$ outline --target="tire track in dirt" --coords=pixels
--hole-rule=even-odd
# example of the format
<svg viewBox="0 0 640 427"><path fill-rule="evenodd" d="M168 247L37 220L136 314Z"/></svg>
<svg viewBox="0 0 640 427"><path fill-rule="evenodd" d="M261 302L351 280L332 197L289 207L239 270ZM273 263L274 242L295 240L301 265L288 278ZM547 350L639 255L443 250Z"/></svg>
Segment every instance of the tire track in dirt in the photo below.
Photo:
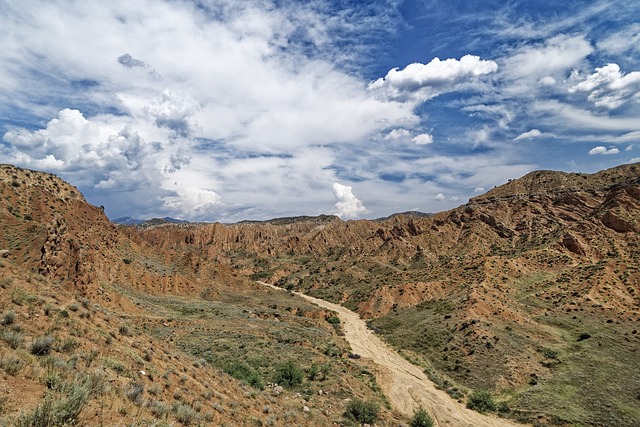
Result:
<svg viewBox="0 0 640 427"><path fill-rule="evenodd" d="M351 346L353 352L374 362L379 368L375 374L378 383L394 409L409 417L413 416L413 411L419 407L423 407L432 417L435 421L437 426L458 427L524 427L513 421L479 413L468 409L453 399L442 390L438 390L421 369L409 362L393 350L370 330L358 314L346 308L336 304L300 293L293 293L319 306L336 312L340 318L346 339ZM257 283L282 291L284 289L262 282Z"/></svg>

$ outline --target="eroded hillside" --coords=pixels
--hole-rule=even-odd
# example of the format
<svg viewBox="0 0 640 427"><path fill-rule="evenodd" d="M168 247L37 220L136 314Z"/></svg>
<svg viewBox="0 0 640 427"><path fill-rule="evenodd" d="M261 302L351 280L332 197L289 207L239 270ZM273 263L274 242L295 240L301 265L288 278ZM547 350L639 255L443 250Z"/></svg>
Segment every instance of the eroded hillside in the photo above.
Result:
<svg viewBox="0 0 640 427"><path fill-rule="evenodd" d="M89 205L76 189L53 175L1 165L0 174L0 425L126 425L130 426L193 425L253 426L258 425L329 425L335 422L351 424L344 411L357 398L379 406L378 424L391 426L403 418L390 410L366 362L348 359L349 349L332 314L290 294L267 289L242 276L230 266L202 257L202 251L166 250L129 237L109 222L100 208Z"/></svg>
<svg viewBox="0 0 640 427"><path fill-rule="evenodd" d="M331 216L228 225L216 224L158 225L124 231L141 247L160 247L169 254L191 254L228 267L237 275L270 282L344 305L371 319L370 326L431 374L432 378L452 395L460 398L474 390L489 390L502 404L503 413L519 419L558 425L636 425L640 419L638 404L640 328L640 165L625 165L591 175L545 171L535 172L494 189L456 209L426 217L398 215L382 221L343 221Z"/></svg>

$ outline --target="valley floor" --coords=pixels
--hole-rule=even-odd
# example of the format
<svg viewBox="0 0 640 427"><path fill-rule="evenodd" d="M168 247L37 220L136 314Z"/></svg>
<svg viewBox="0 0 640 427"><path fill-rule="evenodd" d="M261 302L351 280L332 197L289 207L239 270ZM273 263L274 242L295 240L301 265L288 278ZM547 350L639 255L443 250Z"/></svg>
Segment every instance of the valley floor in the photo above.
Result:
<svg viewBox="0 0 640 427"><path fill-rule="evenodd" d="M323 308L335 311L338 315L345 333L345 337L355 353L374 362L379 368L376 373L378 383L394 408L409 418L418 407L426 409L432 416L439 426L474 427L505 427L522 426L509 420L503 419L469 410L434 385L420 368L412 364L393 350L372 332L358 314L342 306L297 292L293 293ZM264 282L257 282L265 286L284 291L282 289Z"/></svg>

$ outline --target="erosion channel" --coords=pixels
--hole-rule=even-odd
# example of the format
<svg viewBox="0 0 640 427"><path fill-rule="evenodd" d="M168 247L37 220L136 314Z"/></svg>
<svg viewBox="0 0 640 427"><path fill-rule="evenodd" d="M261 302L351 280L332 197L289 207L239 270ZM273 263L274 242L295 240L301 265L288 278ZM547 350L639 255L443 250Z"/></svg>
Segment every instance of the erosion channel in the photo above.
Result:
<svg viewBox="0 0 640 427"><path fill-rule="evenodd" d="M512 421L479 413L468 409L453 399L442 390L438 390L419 367L412 364L393 350L370 330L358 314L342 306L297 292L293 293L319 306L336 312L342 323L346 339L354 352L374 362L378 367L375 373L378 383L394 408L410 418L416 408L422 407L429 412L438 426L473 427L507 427L523 426ZM263 285L284 292L282 288L263 282L257 282Z"/></svg>

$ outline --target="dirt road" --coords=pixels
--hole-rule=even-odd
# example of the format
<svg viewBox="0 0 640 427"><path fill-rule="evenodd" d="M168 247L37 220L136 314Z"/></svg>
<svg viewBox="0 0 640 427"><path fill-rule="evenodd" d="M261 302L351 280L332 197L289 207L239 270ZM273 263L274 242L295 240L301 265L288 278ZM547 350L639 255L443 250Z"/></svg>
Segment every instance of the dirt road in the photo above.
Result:
<svg viewBox="0 0 640 427"><path fill-rule="evenodd" d="M410 417L415 409L421 406L434 418L437 426L466 427L523 427L523 425L507 420L492 416L484 415L468 409L453 399L443 391L437 389L420 368L412 364L398 354L375 335L360 318L358 314L339 305L299 293L294 292L299 296L321 307L337 312L342 323L346 339L352 347L352 351L374 362L379 368L376 373L378 383L393 407L402 413ZM258 282L263 285L283 291L282 289L263 282Z"/></svg>

